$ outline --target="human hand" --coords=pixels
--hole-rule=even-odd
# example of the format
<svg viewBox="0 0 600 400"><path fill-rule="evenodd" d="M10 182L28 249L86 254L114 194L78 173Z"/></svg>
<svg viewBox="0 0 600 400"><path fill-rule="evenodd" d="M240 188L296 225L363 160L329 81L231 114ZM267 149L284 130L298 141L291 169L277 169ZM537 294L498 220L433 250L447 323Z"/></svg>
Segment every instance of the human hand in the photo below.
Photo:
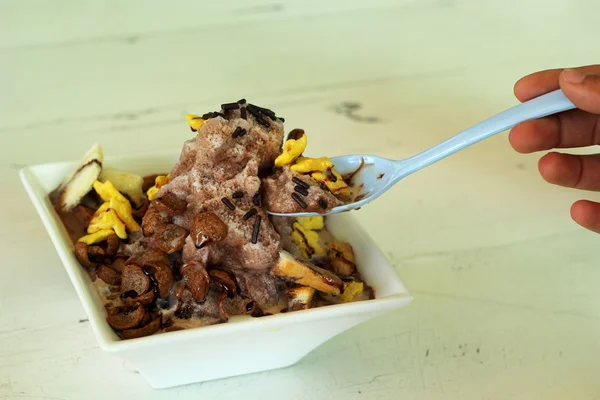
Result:
<svg viewBox="0 0 600 400"><path fill-rule="evenodd" d="M529 153L560 148L586 147L600 144L600 64L571 69L560 69L541 71L522 78L515 84L514 91L517 98L522 102L560 88L577 109L535 120L527 121L516 126L510 131L509 140L513 148L520 153ZM586 155L572 155L555 152L550 152L539 159L538 168L542 177L549 183L567 187L600 192L600 154ZM580 225L600 234L600 203L580 199L571 206L571 217Z"/></svg>

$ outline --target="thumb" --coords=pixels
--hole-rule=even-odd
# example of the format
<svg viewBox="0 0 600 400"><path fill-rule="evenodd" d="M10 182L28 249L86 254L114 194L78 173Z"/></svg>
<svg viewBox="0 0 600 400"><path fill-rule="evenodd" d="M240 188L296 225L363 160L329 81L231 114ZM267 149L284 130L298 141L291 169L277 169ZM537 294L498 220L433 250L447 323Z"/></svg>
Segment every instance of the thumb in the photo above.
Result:
<svg viewBox="0 0 600 400"><path fill-rule="evenodd" d="M600 114L600 75L590 74L585 74L581 69L566 69L561 72L559 79L559 83L561 88L565 94L573 103L576 107L585 111L596 114Z"/></svg>

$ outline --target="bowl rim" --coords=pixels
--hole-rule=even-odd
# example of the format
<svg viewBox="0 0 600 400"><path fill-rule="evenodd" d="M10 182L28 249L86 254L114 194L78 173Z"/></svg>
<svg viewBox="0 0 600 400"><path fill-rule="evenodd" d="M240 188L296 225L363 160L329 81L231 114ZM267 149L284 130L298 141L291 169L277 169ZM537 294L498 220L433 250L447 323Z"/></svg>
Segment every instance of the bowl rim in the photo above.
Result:
<svg viewBox="0 0 600 400"><path fill-rule="evenodd" d="M29 196L45 227L87 315L99 345L104 351L113 352L146 348L174 341L184 341L259 329L269 330L284 326L344 316L371 313L379 313L408 305L413 299L387 258L354 217L348 213L344 218L348 218L371 248L379 252L385 261L376 267L385 269L399 287L405 290L383 297L364 301L332 305L289 313L282 313L258 318L246 317L224 323L197 328L162 333L134 339L123 340L114 335L106 334L106 316L97 311L95 301L90 294L90 285L82 281L81 274L74 269L82 269L72 252L73 245L68 237L54 209L47 198L49 192L41 185L37 171L51 167L76 165L77 161L61 161L28 166L19 170L19 176ZM161 157L173 155L173 150L164 150L159 152L107 157L105 163L124 161L133 161L150 157ZM89 279L87 273L84 279Z"/></svg>

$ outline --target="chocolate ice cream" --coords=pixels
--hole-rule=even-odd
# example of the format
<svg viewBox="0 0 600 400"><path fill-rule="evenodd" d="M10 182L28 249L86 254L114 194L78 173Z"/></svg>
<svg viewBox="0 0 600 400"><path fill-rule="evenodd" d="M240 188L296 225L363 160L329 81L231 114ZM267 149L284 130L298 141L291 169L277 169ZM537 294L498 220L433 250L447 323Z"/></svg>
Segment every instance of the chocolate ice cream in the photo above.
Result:
<svg viewBox="0 0 600 400"><path fill-rule="evenodd" d="M125 339L162 332L226 322L235 315L258 317L341 302L367 299L374 294L356 272L352 250L348 244L336 242L327 231L323 217L305 219L270 217L265 209L282 212L302 210L323 211L342 203L353 191L326 158L312 159L302 156L307 141L304 132L295 130L284 146L283 120L270 110L241 101L223 104L220 111L198 116L188 114L187 119L195 136L184 144L180 157L169 174L144 179L125 173L110 172L115 182L108 179L101 181L101 174L95 170L83 179L78 179L77 170L53 196L56 208L76 243L75 253L82 266L89 271L107 308L108 323ZM72 199L82 192L79 202L70 201L68 210L58 200L66 187ZM85 182L90 188L69 188L69 182ZM131 194L144 199L133 206Z"/></svg>

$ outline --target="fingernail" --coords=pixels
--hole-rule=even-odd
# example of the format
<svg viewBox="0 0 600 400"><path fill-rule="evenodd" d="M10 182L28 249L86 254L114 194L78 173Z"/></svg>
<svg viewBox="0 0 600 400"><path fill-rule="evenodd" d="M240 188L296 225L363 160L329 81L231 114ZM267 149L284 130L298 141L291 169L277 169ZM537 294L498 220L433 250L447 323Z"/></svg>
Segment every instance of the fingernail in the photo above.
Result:
<svg viewBox="0 0 600 400"><path fill-rule="evenodd" d="M585 80L585 75L581 72L579 70L573 69L564 69L562 73L563 79L568 82L573 83L581 83Z"/></svg>

